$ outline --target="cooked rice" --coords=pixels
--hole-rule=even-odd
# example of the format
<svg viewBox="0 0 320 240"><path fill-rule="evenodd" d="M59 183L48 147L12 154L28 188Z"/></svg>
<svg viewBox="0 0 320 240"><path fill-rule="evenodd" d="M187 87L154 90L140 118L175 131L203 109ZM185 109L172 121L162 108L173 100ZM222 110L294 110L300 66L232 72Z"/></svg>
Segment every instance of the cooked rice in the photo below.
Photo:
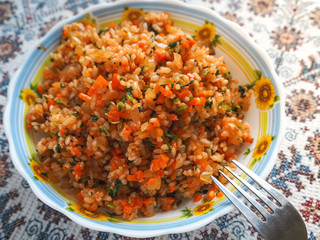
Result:
<svg viewBox="0 0 320 240"><path fill-rule="evenodd" d="M230 160L237 159L238 148L244 142L251 142L249 125L243 121L243 111L248 110L251 91L240 92L236 81L232 79L222 57L215 56L205 43L194 41L191 36L174 26L169 14L165 12L157 13L149 12L137 21L124 21L118 26L99 33L93 26L78 22L64 26L61 44L51 55L52 63L44 72L41 87L37 89L41 97L38 103L30 106L27 118L27 126L37 132L47 134L36 144L39 157L50 180L66 193L75 197L81 206L90 211L95 211L102 207L129 220L140 216L153 216L159 208L165 211L176 208L183 198L193 198L196 194L208 192L203 197L209 200L215 199L218 189L211 183L210 175L218 176L221 182L225 181L218 173L225 166L234 167Z"/></svg>

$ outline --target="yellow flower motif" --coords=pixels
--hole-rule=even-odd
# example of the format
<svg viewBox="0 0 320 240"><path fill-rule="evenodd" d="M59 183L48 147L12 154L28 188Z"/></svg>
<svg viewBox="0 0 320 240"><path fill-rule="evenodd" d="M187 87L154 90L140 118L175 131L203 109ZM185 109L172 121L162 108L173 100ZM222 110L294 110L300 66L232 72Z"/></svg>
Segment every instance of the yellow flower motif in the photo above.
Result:
<svg viewBox="0 0 320 240"><path fill-rule="evenodd" d="M211 202L205 202L195 208L193 211L193 214L196 215L201 215L207 213L212 209L213 205L213 203Z"/></svg>
<svg viewBox="0 0 320 240"><path fill-rule="evenodd" d="M253 156L253 158L258 160L263 156L265 155L273 139L274 138L269 135L268 134L264 136L258 141L258 142L252 156Z"/></svg>
<svg viewBox="0 0 320 240"><path fill-rule="evenodd" d="M93 220L102 221L107 221L109 217L107 215L97 211L96 212L92 212L84 208L78 204L76 203L68 203L68 207L65 209L72 212L75 212L85 217Z"/></svg>
<svg viewBox="0 0 320 240"><path fill-rule="evenodd" d="M275 95L274 87L272 83L268 78L264 78L262 75L261 78L256 82L255 87L254 95L257 96L256 101L258 108L262 110L267 110L271 107L272 107L275 101L276 93Z"/></svg>
<svg viewBox="0 0 320 240"><path fill-rule="evenodd" d="M48 183L49 181L48 175L47 174L43 166L36 161L34 160L32 160L29 164L33 173L34 173L34 178L37 180L44 181L42 182Z"/></svg>
<svg viewBox="0 0 320 240"><path fill-rule="evenodd" d="M125 10L122 16L123 19L129 21L134 21L139 19L139 18L144 16L144 11L139 9L128 9L126 10Z"/></svg>
<svg viewBox="0 0 320 240"><path fill-rule="evenodd" d="M29 89L25 88L27 89L22 89L21 91L21 95L19 97L25 102L27 106L29 106L33 103L37 102L38 95L37 97L37 95L33 90Z"/></svg>
<svg viewBox="0 0 320 240"><path fill-rule="evenodd" d="M212 41L215 37L216 33L215 26L211 23L207 23L205 24L197 30L196 35L196 40L203 41Z"/></svg>
<svg viewBox="0 0 320 240"><path fill-rule="evenodd" d="M92 15L88 13L88 14L85 15L84 18L79 21L80 22L84 24L85 25L90 25L96 28L96 19L95 19L91 16Z"/></svg>

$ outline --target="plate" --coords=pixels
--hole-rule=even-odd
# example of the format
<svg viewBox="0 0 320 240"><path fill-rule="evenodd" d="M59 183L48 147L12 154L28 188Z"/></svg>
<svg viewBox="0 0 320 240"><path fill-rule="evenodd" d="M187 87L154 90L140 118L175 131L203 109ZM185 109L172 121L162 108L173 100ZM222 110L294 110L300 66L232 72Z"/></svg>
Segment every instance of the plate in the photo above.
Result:
<svg viewBox="0 0 320 240"><path fill-rule="evenodd" d="M58 191L43 175L39 174L39 166L35 160L35 147L33 141L33 135L27 131L25 121L27 106L19 97L21 90L38 84L44 68L50 61L49 54L58 46L61 35L63 25L79 20L89 15L95 19L98 27L120 22L124 7L143 9L145 11L166 11L172 13L172 17L176 25L192 35L207 21L213 22L216 28L217 39L216 54L223 57L233 76L242 85L248 84L254 86L255 92L252 97L250 110L246 113L245 120L251 125L251 135L254 139L253 145L244 145L239 156L238 160L264 179L269 173L275 162L277 151L284 133L284 101L285 97L283 87L276 74L273 66L267 54L236 24L224 19L213 11L205 8L176 1L165 1L140 0L136 1L123 1L116 3L107 3L96 5L73 17L55 25L39 43L32 48L26 58L24 63L9 84L8 101L4 116L4 126L9 143L11 158L16 168L28 182L35 195L48 205L56 210L61 212L80 225L96 230L116 233L132 237L148 237L172 233L178 233L194 230L233 210L233 206L228 200L222 197L211 202L195 203L191 200L183 202L177 210L157 214L149 218L139 218L129 222L120 220L104 214L96 214L84 210L66 196ZM266 103L260 100L267 97L268 92L263 92L266 88L273 91L272 99ZM235 190L230 186L230 190Z"/></svg>

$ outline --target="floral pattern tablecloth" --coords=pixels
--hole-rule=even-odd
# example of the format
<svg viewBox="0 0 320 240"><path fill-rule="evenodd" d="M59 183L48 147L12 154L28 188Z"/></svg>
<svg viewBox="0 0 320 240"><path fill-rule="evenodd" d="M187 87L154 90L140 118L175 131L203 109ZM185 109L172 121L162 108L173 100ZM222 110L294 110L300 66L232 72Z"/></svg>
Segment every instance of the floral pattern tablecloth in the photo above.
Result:
<svg viewBox="0 0 320 240"><path fill-rule="evenodd" d="M186 0L215 10L220 14L245 28L256 42L266 50L274 63L276 71L284 85L287 94L286 103L286 128L285 137L280 148L276 163L268 179L271 184L282 192L296 207L303 217L307 225L310 240L320 239L320 87L320 2L316 0L204 0ZM60 213L52 209L37 199L26 182L14 168L9 155L8 145L3 128L3 111L6 103L7 87L14 74L21 65L28 49L56 23L61 20L83 11L87 7L104 1L94 0L0 0L0 239L69 239L130 239L116 234L93 231L78 225ZM263 239L259 235L238 211L234 211L197 230L186 233L166 235L154 239Z"/></svg>

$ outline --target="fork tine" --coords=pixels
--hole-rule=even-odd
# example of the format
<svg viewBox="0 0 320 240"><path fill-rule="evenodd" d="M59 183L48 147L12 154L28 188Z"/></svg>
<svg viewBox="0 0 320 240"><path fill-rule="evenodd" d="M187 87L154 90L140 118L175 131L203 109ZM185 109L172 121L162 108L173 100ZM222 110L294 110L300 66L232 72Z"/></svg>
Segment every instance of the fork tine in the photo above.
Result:
<svg viewBox="0 0 320 240"><path fill-rule="evenodd" d="M231 174L243 184L252 192L259 198L274 212L276 207L276 205L271 201L255 188L245 180L241 178L230 169L227 167L225 167Z"/></svg>
<svg viewBox="0 0 320 240"><path fill-rule="evenodd" d="M261 223L261 219L253 212L239 199L232 193L221 183L215 177L211 176L211 178L213 181L226 196L246 218L249 222L251 222L253 226L257 223Z"/></svg>
<svg viewBox="0 0 320 240"><path fill-rule="evenodd" d="M265 218L270 213L261 205L252 197L247 193L239 186L224 173L220 170L219 169L220 174L222 174L237 190L253 205Z"/></svg>
<svg viewBox="0 0 320 240"><path fill-rule="evenodd" d="M262 179L258 176L252 171L247 168L238 162L234 160L231 161L240 169L244 172L259 185L268 193L278 202L282 205L286 203L286 201L285 197L281 194L268 183L264 180Z"/></svg>

